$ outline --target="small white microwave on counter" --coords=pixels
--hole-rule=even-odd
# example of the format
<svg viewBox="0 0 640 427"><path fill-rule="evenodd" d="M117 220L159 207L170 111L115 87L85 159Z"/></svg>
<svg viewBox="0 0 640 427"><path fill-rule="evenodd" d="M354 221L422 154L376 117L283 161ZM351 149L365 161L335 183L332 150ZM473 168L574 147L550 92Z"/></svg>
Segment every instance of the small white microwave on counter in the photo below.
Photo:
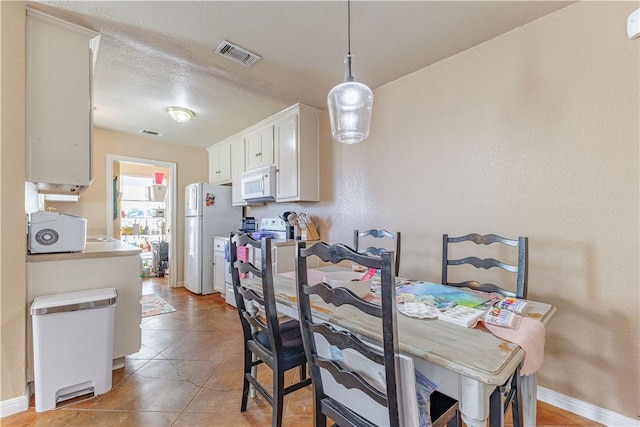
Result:
<svg viewBox="0 0 640 427"><path fill-rule="evenodd" d="M247 171L242 174L241 181L241 191L242 199L249 201L275 201L276 189L276 168L274 164L267 166Z"/></svg>
<svg viewBox="0 0 640 427"><path fill-rule="evenodd" d="M87 231L87 219L71 215L45 211L38 211L30 214L28 232L28 251L32 254L36 254L66 252L76 252L84 250L86 241Z"/></svg>

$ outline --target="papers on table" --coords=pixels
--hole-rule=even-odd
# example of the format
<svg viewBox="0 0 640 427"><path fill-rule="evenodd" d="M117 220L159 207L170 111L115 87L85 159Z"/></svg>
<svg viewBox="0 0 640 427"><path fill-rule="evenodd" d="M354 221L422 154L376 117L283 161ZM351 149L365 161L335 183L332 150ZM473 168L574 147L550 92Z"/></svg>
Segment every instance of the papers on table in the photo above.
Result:
<svg viewBox="0 0 640 427"><path fill-rule="evenodd" d="M474 292L459 288L423 281L405 281L399 283L396 288L396 295L399 302L421 302L429 304L436 307L442 311L449 309L455 306L462 306L475 308L495 299L495 295Z"/></svg>

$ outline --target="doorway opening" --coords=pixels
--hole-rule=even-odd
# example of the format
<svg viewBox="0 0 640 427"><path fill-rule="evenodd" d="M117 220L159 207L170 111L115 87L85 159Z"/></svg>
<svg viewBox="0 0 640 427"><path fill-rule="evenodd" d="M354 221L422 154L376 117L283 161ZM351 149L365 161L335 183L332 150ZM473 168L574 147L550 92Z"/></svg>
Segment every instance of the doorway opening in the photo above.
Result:
<svg viewBox="0 0 640 427"><path fill-rule="evenodd" d="M176 213L176 163L114 155L107 155L107 235L138 247L142 250L143 267L141 272L142 277L166 277L170 287L177 287L177 240L175 235Z"/></svg>

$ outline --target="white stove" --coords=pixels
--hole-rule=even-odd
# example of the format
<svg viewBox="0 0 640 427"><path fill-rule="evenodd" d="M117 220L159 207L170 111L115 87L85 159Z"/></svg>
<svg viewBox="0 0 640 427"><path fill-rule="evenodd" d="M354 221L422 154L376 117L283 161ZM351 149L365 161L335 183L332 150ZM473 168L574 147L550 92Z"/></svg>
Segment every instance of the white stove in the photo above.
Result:
<svg viewBox="0 0 640 427"><path fill-rule="evenodd" d="M290 229L288 222L280 218L263 218L260 222L260 230L269 231L274 233L274 239L283 240L288 238L288 234Z"/></svg>

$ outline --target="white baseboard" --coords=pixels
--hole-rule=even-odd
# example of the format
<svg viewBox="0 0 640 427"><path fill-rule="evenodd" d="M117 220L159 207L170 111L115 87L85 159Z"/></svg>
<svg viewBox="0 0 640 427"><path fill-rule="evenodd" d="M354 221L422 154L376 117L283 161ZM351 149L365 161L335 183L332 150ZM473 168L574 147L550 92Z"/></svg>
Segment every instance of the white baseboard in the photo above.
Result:
<svg viewBox="0 0 640 427"><path fill-rule="evenodd" d="M25 391L25 395L4 401L0 401L0 419L17 413L22 412L27 410L29 406L30 390L28 385Z"/></svg>
<svg viewBox="0 0 640 427"><path fill-rule="evenodd" d="M618 414L614 412L561 394L539 386L537 389L537 398L541 401L583 417L592 420L610 427L615 427L640 426L640 420L635 419Z"/></svg>
<svg viewBox="0 0 640 427"><path fill-rule="evenodd" d="M621 415L607 409L601 408L542 387L538 386L537 391L537 399L551 405L600 423L610 427L640 427L640 421L632 418ZM0 401L0 418L28 410L30 395L29 385L25 391L25 395L4 401Z"/></svg>

